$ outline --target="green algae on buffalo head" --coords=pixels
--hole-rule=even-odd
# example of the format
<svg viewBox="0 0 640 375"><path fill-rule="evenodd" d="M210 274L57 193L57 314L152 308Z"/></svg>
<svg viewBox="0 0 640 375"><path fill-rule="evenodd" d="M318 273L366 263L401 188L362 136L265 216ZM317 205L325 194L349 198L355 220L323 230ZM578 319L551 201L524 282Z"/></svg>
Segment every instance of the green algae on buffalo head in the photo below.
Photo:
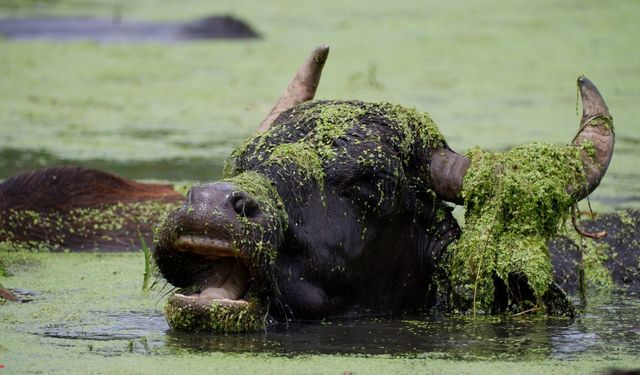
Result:
<svg viewBox="0 0 640 375"><path fill-rule="evenodd" d="M453 298L458 305L478 311L490 312L495 309L496 282L501 282L509 289L511 275L524 280L539 303L552 285L552 269L547 244L551 237L555 235L569 214L570 207L576 202L566 187L579 188L586 183L582 160L583 151L592 154L590 145L574 146L560 146L537 143L517 147L505 153L491 153L475 148L467 153L472 162L464 179L463 195L466 209L465 217L466 225L461 238L449 249L451 280ZM517 302L516 290L508 290L508 306ZM521 310L534 306L515 306Z"/></svg>
<svg viewBox="0 0 640 375"><path fill-rule="evenodd" d="M291 163L299 167L292 173L302 173L300 184L315 182L323 189L324 185L324 172L322 168L322 162L319 154L307 144L302 142L289 143L276 146L269 158L268 163L279 164L285 168L287 164Z"/></svg>
<svg viewBox="0 0 640 375"><path fill-rule="evenodd" d="M326 180L340 171L344 170L348 163L353 163L376 172L382 171L395 176L404 175L402 168L413 165L421 171L409 177L411 185L419 188L428 186L428 150L437 149L445 144L444 139L435 124L427 114L409 108L387 103L369 103L357 101L310 101L295 107L281 114L268 131L255 135L233 152L225 167L224 176L232 176L244 170L255 169L275 180L282 180L295 200L299 202L307 200L313 185L324 191ZM396 160L389 160L381 146L384 137L389 135L394 154L400 157ZM378 187L381 201L395 196L382 187ZM352 144L348 150L346 144ZM387 129L381 132L380 128Z"/></svg>
<svg viewBox="0 0 640 375"><path fill-rule="evenodd" d="M627 290L637 290L640 286L640 242L638 235L640 231L640 210L636 209L603 214L580 220L580 227L590 232L598 232L605 231L608 235L603 238L594 238L582 237L568 225L565 231L549 243L553 263L557 265L555 279L567 291L579 293L584 302L591 296L599 298L616 292L621 288Z"/></svg>
<svg viewBox="0 0 640 375"><path fill-rule="evenodd" d="M451 286L454 303L463 308L488 312L512 309L531 311L545 309L548 314L573 314L562 307L571 305L563 302L561 290L553 283L551 262L547 245L569 213L569 209L579 200L585 198L598 186L610 163L615 140L612 119L605 101L594 84L582 75L577 81L583 112L579 130L569 147L534 143L515 148L508 152L492 154L476 148L469 151L466 170L462 175L463 179L460 193L465 202L466 212L466 228L459 240L451 247L449 253ZM524 306L528 301L533 306Z"/></svg>
<svg viewBox="0 0 640 375"><path fill-rule="evenodd" d="M277 254L277 247L281 241L288 222L287 215L282 201L271 181L263 175L253 172L244 172L235 176L224 179L223 182L231 182L237 187L249 193L259 202L261 211L264 215L265 219L260 222L251 221L239 214L235 217L241 224L231 229L233 245L248 258L251 267L257 272L262 272L273 263Z"/></svg>

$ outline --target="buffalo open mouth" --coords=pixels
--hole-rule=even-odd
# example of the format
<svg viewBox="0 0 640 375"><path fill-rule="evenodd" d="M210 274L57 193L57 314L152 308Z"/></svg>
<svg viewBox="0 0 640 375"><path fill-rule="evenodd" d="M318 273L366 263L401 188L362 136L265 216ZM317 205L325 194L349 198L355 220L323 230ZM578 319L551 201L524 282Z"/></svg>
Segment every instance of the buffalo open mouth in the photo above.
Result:
<svg viewBox="0 0 640 375"><path fill-rule="evenodd" d="M264 326L259 304L256 299L249 298L252 278L245 259L240 252L228 241L201 236L184 235L175 240L174 247L175 251L197 254L212 262L211 270L204 278L201 284L194 289L188 290L179 290L170 296L165 310L168 323L172 328L186 330L226 332L236 332L256 330Z"/></svg>
<svg viewBox="0 0 640 375"><path fill-rule="evenodd" d="M225 304L246 304L245 295L249 281L249 273L238 251L232 247L228 241L200 236L185 235L178 238L175 244L176 251L188 252L202 255L214 262L213 273L209 274L198 292L186 294L176 293L176 297L183 299L187 302L209 305L213 300Z"/></svg>

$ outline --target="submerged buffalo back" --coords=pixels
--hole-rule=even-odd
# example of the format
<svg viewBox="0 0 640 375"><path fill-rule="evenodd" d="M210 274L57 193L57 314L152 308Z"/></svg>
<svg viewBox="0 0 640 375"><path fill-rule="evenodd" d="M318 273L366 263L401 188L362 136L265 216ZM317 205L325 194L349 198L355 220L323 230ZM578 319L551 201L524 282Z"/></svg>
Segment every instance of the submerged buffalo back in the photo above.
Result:
<svg viewBox="0 0 640 375"><path fill-rule="evenodd" d="M569 232L554 238L549 245L549 249L555 272L555 281L565 290L569 292L579 292L580 270L582 268L586 290L604 290L621 287L634 292L640 291L640 210L636 209L604 214L592 220L582 220L581 225L588 231L605 231L609 234L602 239L581 238L577 234Z"/></svg>
<svg viewBox="0 0 640 375"><path fill-rule="evenodd" d="M140 247L140 235L149 243L152 239L152 230L163 214L176 207L183 197L169 185L145 184L125 179L106 172L78 167L55 167L23 173L0 183L0 242L33 248L41 247L77 250L124 250Z"/></svg>

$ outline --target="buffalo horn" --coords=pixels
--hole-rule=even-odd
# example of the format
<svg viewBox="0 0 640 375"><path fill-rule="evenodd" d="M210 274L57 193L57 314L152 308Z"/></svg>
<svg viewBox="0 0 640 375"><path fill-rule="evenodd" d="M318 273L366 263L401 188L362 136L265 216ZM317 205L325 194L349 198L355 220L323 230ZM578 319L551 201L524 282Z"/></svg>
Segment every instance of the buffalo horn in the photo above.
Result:
<svg viewBox="0 0 640 375"><path fill-rule="evenodd" d="M323 44L315 49L299 69L271 111L258 127L258 132L267 131L275 119L283 112L299 104L314 98L324 64L327 58L329 51L329 47Z"/></svg>
<svg viewBox="0 0 640 375"><path fill-rule="evenodd" d="M443 200L462 205L463 201L461 194L464 176L470 164L470 160L466 156L456 153L447 146L433 151L430 167L430 171L432 187L437 196Z"/></svg>
<svg viewBox="0 0 640 375"><path fill-rule="evenodd" d="M587 142L591 143L596 154L592 158L586 150L582 151L582 162L587 182L577 190L575 186L568 186L567 191L574 196L576 201L583 199L587 196L598 186L606 171L612 157L615 137L612 120L607 105L594 84L582 75L577 81L582 101L583 113L579 131L572 142L572 146L580 147ZM462 192L463 180L470 163L468 158L453 151L447 146L433 151L430 167L430 172L432 187L437 196L444 200L459 204L463 204Z"/></svg>
<svg viewBox="0 0 640 375"><path fill-rule="evenodd" d="M597 88L590 80L581 75L577 82L581 96L583 112L579 131L571 143L575 146L580 146L589 141L593 146L596 155L590 156L587 151L582 151L582 161L587 183L578 190L571 186L567 189L578 201L586 197L597 187L604 176L612 157L615 140L612 117L604 100Z"/></svg>

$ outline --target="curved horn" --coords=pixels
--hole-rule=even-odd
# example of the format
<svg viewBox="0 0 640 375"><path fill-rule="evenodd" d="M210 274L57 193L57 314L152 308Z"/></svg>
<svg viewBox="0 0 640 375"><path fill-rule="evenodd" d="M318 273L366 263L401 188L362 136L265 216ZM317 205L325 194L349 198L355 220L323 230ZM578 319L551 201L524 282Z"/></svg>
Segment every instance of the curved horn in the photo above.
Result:
<svg viewBox="0 0 640 375"><path fill-rule="evenodd" d="M581 75L577 80L582 102L583 113L579 131L572 141L572 145L579 146L587 142L591 142L596 155L590 154L586 151L582 151L582 162L587 182L581 189L574 191L573 187L568 188L569 192L579 201L589 195L599 184L607 169L612 157L615 140L615 135L613 127L613 121L606 104L603 98L596 87L590 80Z"/></svg>
<svg viewBox="0 0 640 375"><path fill-rule="evenodd" d="M324 64L327 58L329 51L329 47L323 44L315 49L299 69L285 90L272 110L262 122L258 128L258 132L267 131L275 119L283 112L299 104L314 98Z"/></svg>
<svg viewBox="0 0 640 375"><path fill-rule="evenodd" d="M446 146L437 150L432 154L432 158L430 166L430 174L432 187L437 196L443 200L452 202L458 204L464 203L461 195L464 177L470 164L470 160L465 156L455 152Z"/></svg>
<svg viewBox="0 0 640 375"><path fill-rule="evenodd" d="M590 155L586 150L582 151L582 160L587 182L581 189L577 190L573 187L568 187L568 191L578 201L586 197L598 186L606 171L612 157L615 138L612 118L605 102L595 85L587 77L581 76L577 81L582 101L583 112L580 129L572 142L573 146L581 147L585 142L591 142L595 151L595 156ZM470 164L470 160L466 157L456 153L446 146L433 152L430 167L430 175L433 190L439 198L458 204L464 203L461 195L464 177Z"/></svg>

